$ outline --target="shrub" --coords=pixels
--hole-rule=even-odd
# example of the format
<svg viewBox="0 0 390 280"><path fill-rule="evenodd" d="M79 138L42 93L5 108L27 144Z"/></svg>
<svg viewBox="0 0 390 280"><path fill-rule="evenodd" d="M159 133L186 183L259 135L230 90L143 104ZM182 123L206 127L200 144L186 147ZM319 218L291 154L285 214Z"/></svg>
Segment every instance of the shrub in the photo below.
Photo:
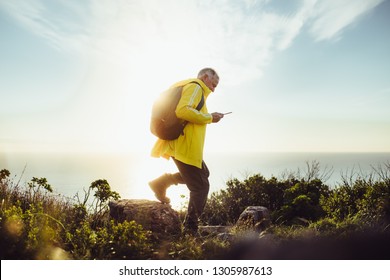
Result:
<svg viewBox="0 0 390 280"><path fill-rule="evenodd" d="M360 179L354 182L350 185L344 184L331 191L329 197L321 199L321 204L326 213L327 216L339 222L343 221L351 217L355 217L359 219L364 223L368 225L372 225L380 223L388 223L390 220L390 185L385 181L379 181L373 182Z"/></svg>
<svg viewBox="0 0 390 280"><path fill-rule="evenodd" d="M276 210L273 214L275 220L282 222L290 223L297 217L312 221L315 221L324 216L325 212L320 204L320 197L327 197L329 193L329 189L328 186L324 185L321 180L315 179L308 182L302 181L288 188L284 192L284 203L280 210Z"/></svg>
<svg viewBox="0 0 390 280"><path fill-rule="evenodd" d="M31 205L31 208L25 211L18 205L13 205L6 210L1 212L1 223L0 228L2 239L1 237L2 258L13 259L48 259L53 258L53 250L62 246L62 240L65 229L62 223L49 215L43 212L43 208L39 206ZM63 258L67 258L65 252L61 257Z"/></svg>
<svg viewBox="0 0 390 280"><path fill-rule="evenodd" d="M318 219L325 215L325 212L320 204L320 197L329 195L329 188L318 179L312 179L311 181L299 180L291 177L283 181L279 181L276 177L267 180L262 175L255 175L246 179L242 182L236 179L227 182L227 188L211 195L202 218L206 223L223 225L235 223L242 212L247 206L263 206L269 209L274 222L282 223L291 222L297 217L312 220Z"/></svg>
<svg viewBox="0 0 390 280"><path fill-rule="evenodd" d="M72 240L69 244L69 249L74 257L77 259L97 259L101 260L114 259L145 259L151 257L151 243L149 237L149 233L142 228L142 226L133 221L130 222L126 221L120 223L110 220L104 227L100 227L94 230L89 223L85 222L72 234L71 238Z"/></svg>
<svg viewBox="0 0 390 280"><path fill-rule="evenodd" d="M1 201L0 224L0 245L2 249L0 253L2 259L47 259L60 258L65 259L69 258L82 259L132 259L149 257L151 244L149 240L149 233L139 225L133 222L116 223L108 219L108 200L119 198L119 194L113 191L106 180L97 180L92 183L83 201L73 204L52 195L52 188L45 178L33 178L27 185L25 189L20 188L9 179L10 171L0 170L0 197ZM95 190L94 199L90 205L89 201L89 195Z"/></svg>
<svg viewBox="0 0 390 280"><path fill-rule="evenodd" d="M218 192L212 194L205 209L202 219L208 223L213 224L225 225L234 224L244 209L248 206L262 205L266 207L272 211L280 208L283 204L283 193L287 186L292 183L290 181L280 182L274 177L268 180L260 175L256 175L249 177L242 182L236 179L228 181L226 190L221 190Z"/></svg>

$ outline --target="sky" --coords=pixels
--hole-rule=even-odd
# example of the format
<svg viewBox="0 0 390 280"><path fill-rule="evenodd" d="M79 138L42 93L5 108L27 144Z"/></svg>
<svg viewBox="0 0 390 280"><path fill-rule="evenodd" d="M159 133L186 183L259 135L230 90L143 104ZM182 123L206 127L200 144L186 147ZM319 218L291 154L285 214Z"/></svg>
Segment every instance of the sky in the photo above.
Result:
<svg viewBox="0 0 390 280"><path fill-rule="evenodd" d="M219 0L215 1L195 0L182 1L176 0L103 0L99 1L57 0L0 0L0 152L57 152L114 153L149 152L155 140L149 130L151 104L158 94L177 81L195 77L202 67L214 67L220 75L220 84L207 100L209 112L233 112L218 123L208 125L205 152L390 152L390 4L387 0L291 0L287 1L265 0Z"/></svg>

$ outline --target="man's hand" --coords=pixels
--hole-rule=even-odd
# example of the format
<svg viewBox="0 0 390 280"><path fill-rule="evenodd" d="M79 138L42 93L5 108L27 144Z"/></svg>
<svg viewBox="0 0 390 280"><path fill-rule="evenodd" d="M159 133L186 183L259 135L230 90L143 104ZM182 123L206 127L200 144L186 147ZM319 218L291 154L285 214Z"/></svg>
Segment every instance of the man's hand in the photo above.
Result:
<svg viewBox="0 0 390 280"><path fill-rule="evenodd" d="M212 118L213 116L212 122L215 123L219 122L224 116L224 114L216 112L212 113L211 112Z"/></svg>

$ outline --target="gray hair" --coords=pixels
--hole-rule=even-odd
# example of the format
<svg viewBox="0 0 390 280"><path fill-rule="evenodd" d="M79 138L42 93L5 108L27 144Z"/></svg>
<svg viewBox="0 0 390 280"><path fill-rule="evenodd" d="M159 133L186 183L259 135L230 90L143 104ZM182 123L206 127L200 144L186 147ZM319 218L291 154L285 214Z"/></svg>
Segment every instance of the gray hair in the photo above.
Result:
<svg viewBox="0 0 390 280"><path fill-rule="evenodd" d="M198 76L198 78L202 78L205 74L206 75L210 78L215 76L219 81L219 77L217 73L214 69L210 68L203 68L203 69L199 71Z"/></svg>

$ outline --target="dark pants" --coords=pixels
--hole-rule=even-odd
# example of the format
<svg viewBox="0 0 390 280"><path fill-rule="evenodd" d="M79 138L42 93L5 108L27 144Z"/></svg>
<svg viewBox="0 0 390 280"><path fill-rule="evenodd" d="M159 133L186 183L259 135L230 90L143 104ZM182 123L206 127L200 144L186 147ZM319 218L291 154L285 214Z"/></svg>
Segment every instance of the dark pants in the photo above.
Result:
<svg viewBox="0 0 390 280"><path fill-rule="evenodd" d="M190 165L184 163L173 158L174 161L182 177L190 192L190 195L188 208L188 212L184 222L184 225L187 230L194 231L198 230L198 220L203 211L206 203L209 190L209 182L208 178L210 174L208 169L204 161L202 163L202 167L201 169L197 167Z"/></svg>

